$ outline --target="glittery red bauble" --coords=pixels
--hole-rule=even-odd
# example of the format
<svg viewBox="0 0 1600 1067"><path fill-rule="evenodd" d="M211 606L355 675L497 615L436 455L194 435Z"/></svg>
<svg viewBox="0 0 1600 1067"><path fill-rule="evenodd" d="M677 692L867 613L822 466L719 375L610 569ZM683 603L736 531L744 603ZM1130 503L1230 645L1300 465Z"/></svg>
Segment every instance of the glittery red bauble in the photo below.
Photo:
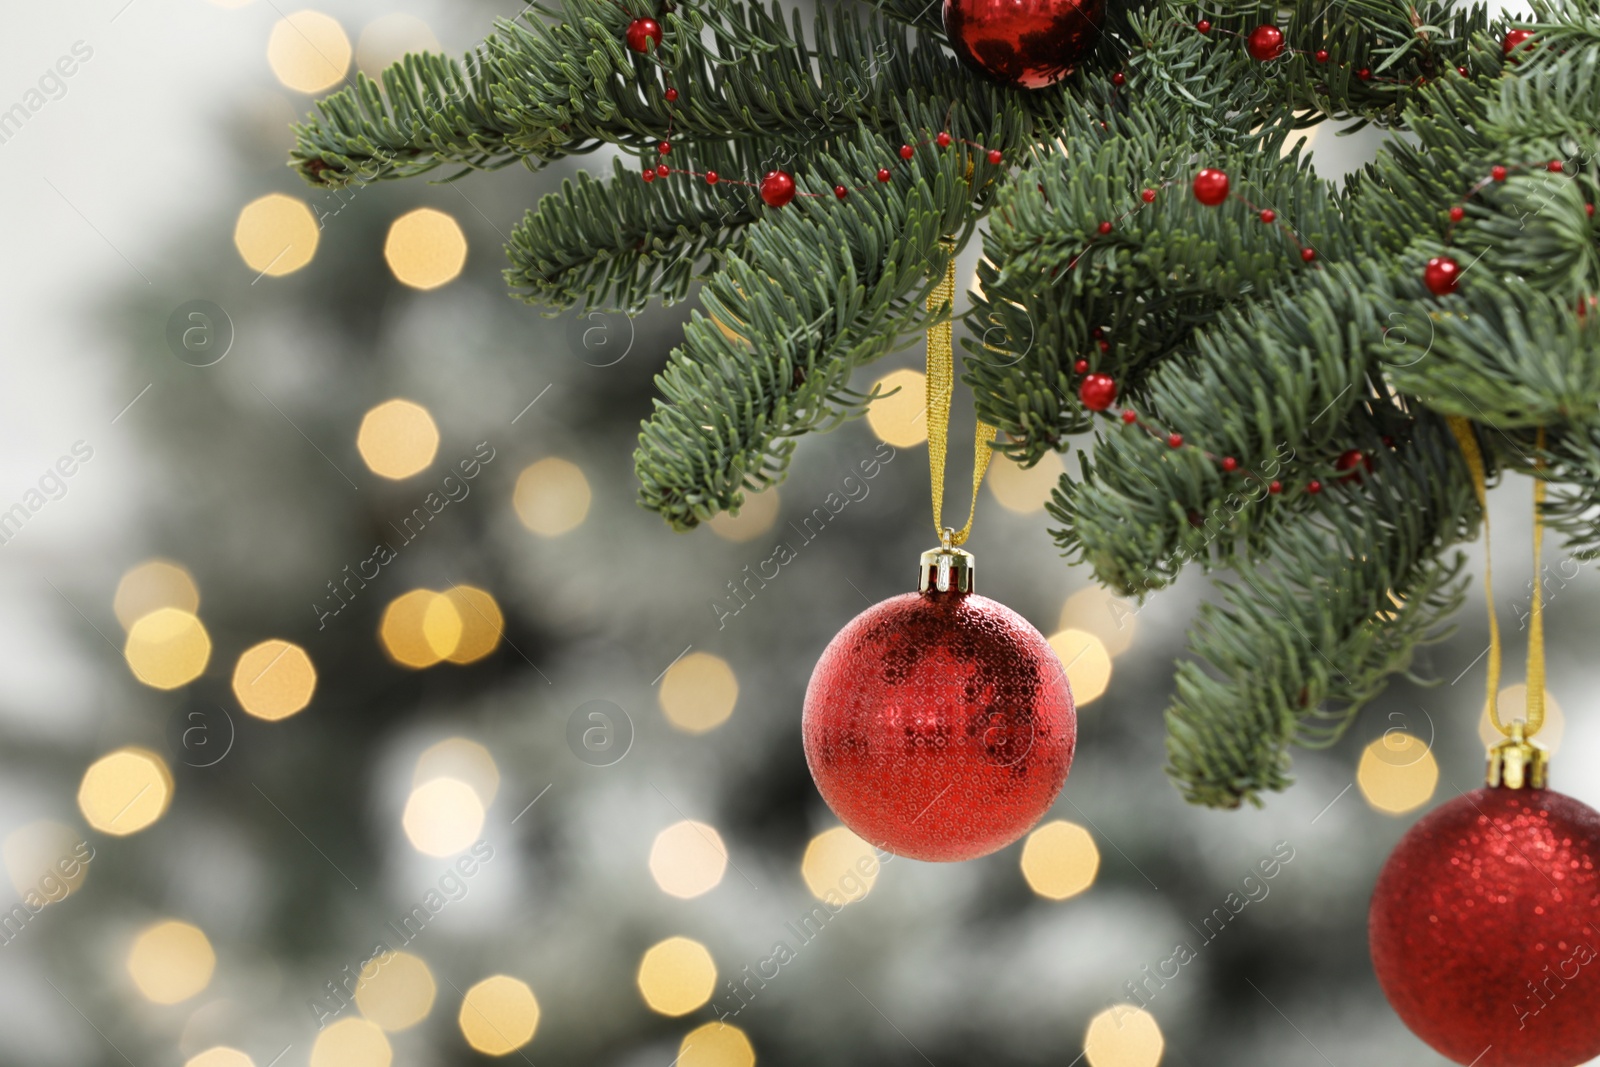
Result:
<svg viewBox="0 0 1600 1067"><path fill-rule="evenodd" d="M1478 1067L1570 1067L1600 1055L1600 935L1592 925L1600 908L1600 812L1561 794L1539 789L1486 788L1467 793L1429 813L1405 835L1380 873L1370 910L1369 939L1377 979L1395 1011L1415 1033L1445 1057Z"/></svg>
<svg viewBox="0 0 1600 1067"><path fill-rule="evenodd" d="M1249 35L1246 42L1247 52L1257 61L1266 62L1277 58L1283 54L1285 46L1283 34L1276 26L1262 25L1255 28Z"/></svg>
<svg viewBox="0 0 1600 1067"><path fill-rule="evenodd" d="M759 193L763 201L770 207L780 208L791 202L796 194L796 188L793 178L784 171L771 171L764 176L759 187Z"/></svg>
<svg viewBox="0 0 1600 1067"><path fill-rule="evenodd" d="M1424 284L1436 296L1445 296L1454 293L1459 281L1460 269L1458 263L1450 257L1433 257L1427 262L1424 272Z"/></svg>
<svg viewBox="0 0 1600 1067"><path fill-rule="evenodd" d="M657 46L661 44L663 37L662 27L655 19L644 17L633 19L626 31L626 43L631 50L642 53L647 51L652 43Z"/></svg>
<svg viewBox="0 0 1600 1067"><path fill-rule="evenodd" d="M1194 179L1192 187L1195 198L1204 205L1213 207L1221 205L1228 197L1230 182L1228 175L1223 171L1211 168L1201 169Z"/></svg>
<svg viewBox="0 0 1600 1067"><path fill-rule="evenodd" d="M1042 88L1070 75L1092 47L1104 18L1105 0L944 0L943 19L950 46L964 62L995 80L1015 87Z"/></svg>
<svg viewBox="0 0 1600 1067"><path fill-rule="evenodd" d="M807 691L803 719L804 746L809 767L823 798L845 825L865 840L901 856L934 861L966 860L991 853L1020 838L1049 810L1068 774L1076 741L1076 709L1062 665L1043 637L1024 619L996 601L971 593L929 591L900 595L873 606L854 619L831 641L815 668Z"/></svg>

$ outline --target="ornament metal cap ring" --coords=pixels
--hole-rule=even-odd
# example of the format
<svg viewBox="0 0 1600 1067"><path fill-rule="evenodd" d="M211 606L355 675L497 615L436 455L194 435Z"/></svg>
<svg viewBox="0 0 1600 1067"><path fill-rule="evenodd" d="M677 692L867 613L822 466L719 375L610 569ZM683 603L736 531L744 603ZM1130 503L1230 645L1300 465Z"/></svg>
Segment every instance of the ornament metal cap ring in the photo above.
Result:
<svg viewBox="0 0 1600 1067"><path fill-rule="evenodd" d="M947 536L944 545L924 552L920 557L919 592L955 592L965 594L975 592L975 557L963 549L952 547Z"/></svg>

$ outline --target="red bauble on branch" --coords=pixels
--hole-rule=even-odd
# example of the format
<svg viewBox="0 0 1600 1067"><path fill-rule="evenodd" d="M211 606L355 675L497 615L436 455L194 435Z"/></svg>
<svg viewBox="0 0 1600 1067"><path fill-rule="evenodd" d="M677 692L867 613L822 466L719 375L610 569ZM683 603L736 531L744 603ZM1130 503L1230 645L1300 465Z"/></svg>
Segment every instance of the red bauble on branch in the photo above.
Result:
<svg viewBox="0 0 1600 1067"><path fill-rule="evenodd" d="M1447 1058L1478 1067L1570 1067L1600 1055L1600 934L1593 925L1600 910L1600 813L1569 797L1543 789L1498 787L1471 791L1434 810L1405 835L1380 873L1369 915L1369 942L1379 983L1397 1013L1416 1034Z"/></svg>
<svg viewBox="0 0 1600 1067"><path fill-rule="evenodd" d="M1200 171L1193 181L1193 194L1198 201L1207 206L1215 207L1223 203L1228 197L1230 182L1227 174L1220 170L1207 168Z"/></svg>
<svg viewBox="0 0 1600 1067"><path fill-rule="evenodd" d="M653 18L642 17L632 20L626 31L626 43L631 50L642 53L647 52L652 44L659 46L663 39L663 31L661 25Z"/></svg>
<svg viewBox="0 0 1600 1067"><path fill-rule="evenodd" d="M1502 42L1503 54L1508 57L1523 44L1533 38L1533 31L1526 29L1512 29L1505 34Z"/></svg>
<svg viewBox="0 0 1600 1067"><path fill-rule="evenodd" d="M950 45L963 61L996 81L1029 89L1045 87L1071 74L1093 46L1104 18L1105 0L944 0L943 19Z"/></svg>
<svg viewBox="0 0 1600 1067"><path fill-rule="evenodd" d="M780 170L768 172L763 178L759 187L759 193L763 201L770 207L780 208L791 202L796 194L796 187L792 176Z"/></svg>
<svg viewBox="0 0 1600 1067"><path fill-rule="evenodd" d="M1425 285L1434 295L1442 297L1454 293L1459 282L1460 272L1459 264L1452 258L1446 256L1432 257L1425 266L1423 277Z"/></svg>
<svg viewBox="0 0 1600 1067"><path fill-rule="evenodd" d="M1077 715L1062 663L1039 632L1006 606L971 592L971 556L958 549L936 549L923 555L923 590L882 601L859 615L832 640L816 666L807 690L803 720L804 747L810 771L825 801L846 826L867 841L904 857L937 861L966 860L991 853L1020 838L1049 810L1068 775L1075 747Z"/></svg>
<svg viewBox="0 0 1600 1067"><path fill-rule="evenodd" d="M1285 52L1285 44L1283 34L1275 25L1262 25L1255 28L1249 35L1246 41L1246 48L1251 57L1260 62L1267 62L1278 58Z"/></svg>
<svg viewBox="0 0 1600 1067"><path fill-rule="evenodd" d="M1086 376L1080 386L1079 395L1081 401L1088 410L1099 412L1109 409L1116 397L1117 387L1113 378L1106 374L1094 373Z"/></svg>

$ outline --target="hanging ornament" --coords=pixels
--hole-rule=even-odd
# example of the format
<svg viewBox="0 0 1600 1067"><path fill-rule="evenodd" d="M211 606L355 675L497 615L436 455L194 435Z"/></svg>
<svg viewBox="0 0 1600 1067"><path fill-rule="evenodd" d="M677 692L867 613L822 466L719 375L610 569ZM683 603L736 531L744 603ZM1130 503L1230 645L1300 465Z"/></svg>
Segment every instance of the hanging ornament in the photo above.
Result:
<svg viewBox="0 0 1600 1067"><path fill-rule="evenodd" d="M1442 297L1454 293L1459 283L1460 271L1459 264L1452 257L1438 256L1430 259L1425 266L1423 276L1424 284L1434 295Z"/></svg>
<svg viewBox="0 0 1600 1067"><path fill-rule="evenodd" d="M943 20L950 46L965 63L996 81L1020 88L1043 88L1071 74L1092 49L1104 18L1106 0L944 0Z"/></svg>
<svg viewBox="0 0 1600 1067"><path fill-rule="evenodd" d="M663 29L657 20L645 16L633 19L626 31L626 43L631 50L641 53L647 52L652 45L659 46L663 39Z"/></svg>
<svg viewBox="0 0 1600 1067"><path fill-rule="evenodd" d="M780 208L791 202L796 194L796 186L792 176L782 170L773 170L764 176L759 186L759 193L763 201L770 207Z"/></svg>
<svg viewBox="0 0 1600 1067"><path fill-rule="evenodd" d="M992 452L993 427L978 422L972 508L962 531L940 527L946 438L953 377L950 323L944 322L928 330L928 418L933 511L942 544L922 555L919 591L884 600L856 617L830 642L814 670L806 695L802 726L807 762L821 795L844 824L868 842L905 857L936 861L966 860L988 854L1022 837L1050 809L1068 774L1076 742L1076 713L1064 668L1044 637L1017 613L974 592L974 557L959 548L971 531L978 490ZM935 313L951 302L954 289L953 248L943 282L927 299Z"/></svg>
<svg viewBox="0 0 1600 1067"><path fill-rule="evenodd" d="M1276 26L1266 24L1256 27L1246 38L1246 48L1251 57L1259 62L1266 62L1279 58L1285 52L1285 43L1283 34Z"/></svg>
<svg viewBox="0 0 1600 1067"><path fill-rule="evenodd" d="M1487 787L1467 793L1431 812L1405 835L1380 873L1369 913L1369 942L1378 983L1401 1019L1435 1050L1458 1063L1478 1067L1570 1067L1600 1056L1600 930L1594 925L1600 912L1600 812L1547 788L1547 752L1532 739L1544 722L1543 608L1539 586L1535 582L1530 617L1527 722L1502 723L1495 700L1500 680L1501 646L1486 567L1485 586L1491 623L1487 686L1491 721L1506 737L1490 749ZM1481 506L1486 504L1485 469L1470 422L1455 417L1450 422L1466 458ZM1541 527L1537 505L1543 501L1544 482L1535 480L1535 572L1539 574Z"/></svg>

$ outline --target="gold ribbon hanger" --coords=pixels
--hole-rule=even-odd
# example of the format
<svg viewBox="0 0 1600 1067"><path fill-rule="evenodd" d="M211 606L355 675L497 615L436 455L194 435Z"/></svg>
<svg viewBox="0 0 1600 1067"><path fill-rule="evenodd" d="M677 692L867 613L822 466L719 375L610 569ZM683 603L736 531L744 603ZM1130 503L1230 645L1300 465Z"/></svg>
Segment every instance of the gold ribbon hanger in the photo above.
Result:
<svg viewBox="0 0 1600 1067"><path fill-rule="evenodd" d="M942 515L949 418L954 386L953 325L948 317L926 330L926 408L933 522L943 547L958 547L968 539L974 522L978 494L993 452L990 446L998 430L979 418L975 432L972 497L965 525L959 530L944 526ZM952 308L955 288L955 248L948 242L943 246L949 257L943 279L928 296L926 306L929 313L939 313L948 306Z"/></svg>

